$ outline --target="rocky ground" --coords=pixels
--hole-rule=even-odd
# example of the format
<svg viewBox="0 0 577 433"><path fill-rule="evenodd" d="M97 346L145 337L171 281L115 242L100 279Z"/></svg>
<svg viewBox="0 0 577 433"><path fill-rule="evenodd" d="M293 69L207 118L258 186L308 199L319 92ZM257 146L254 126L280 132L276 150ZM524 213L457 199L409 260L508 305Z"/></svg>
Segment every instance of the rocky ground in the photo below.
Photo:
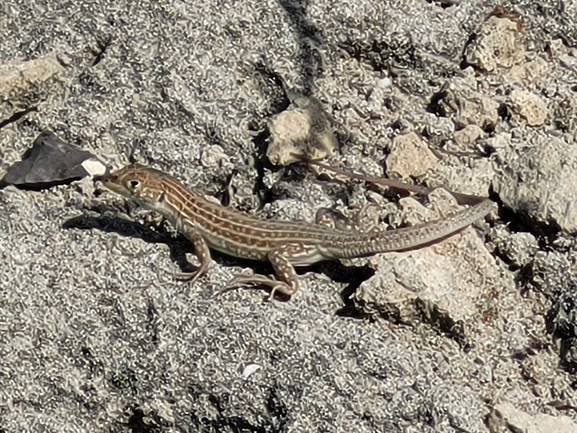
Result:
<svg viewBox="0 0 577 433"><path fill-rule="evenodd" d="M238 272L271 273L267 265L241 262L215 254L209 273L191 286L174 280L173 271L193 249L168 227L155 227L144 212L126 212L125 202L87 179L47 189L25 190L10 186L0 190L0 432L32 431L213 432L577 432L577 335L577 243L577 2L487 1L267 1L82 2L9 0L0 3L0 151L3 170L16 163L37 136L46 130L99 156L115 169L130 158L169 172L209 196L219 192L233 171L231 206L266 218L314 220L317 209L328 206L366 227L389 229L444 217L460 209L453 197L439 189L426 198L404 196L361 183L328 181L303 166L277 167L286 155L270 153L288 148L274 119L298 105L288 87L315 97L331 120L318 131L314 116L297 122L310 139L305 145L331 155L328 160L332 166L478 195L489 195L496 203L493 213L462 233L424 249L318 266L300 272L301 290L290 299L268 302L265 291L241 290L215 295Z"/></svg>

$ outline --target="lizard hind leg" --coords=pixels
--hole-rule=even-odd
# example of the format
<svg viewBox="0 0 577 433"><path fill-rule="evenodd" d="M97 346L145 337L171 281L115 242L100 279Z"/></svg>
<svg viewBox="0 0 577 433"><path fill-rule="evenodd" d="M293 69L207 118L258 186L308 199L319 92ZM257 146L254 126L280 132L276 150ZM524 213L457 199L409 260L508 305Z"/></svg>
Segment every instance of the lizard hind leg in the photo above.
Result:
<svg viewBox="0 0 577 433"><path fill-rule="evenodd" d="M276 280L259 274L251 275L237 275L228 283L226 287L220 290L219 293L225 292L243 285L253 285L253 286L270 288L271 292L268 300L272 300L277 292L287 296L291 296L297 292L299 288L298 277L294 268L287 257L282 254L282 250L277 249L269 252L267 257L272 266L277 278Z"/></svg>

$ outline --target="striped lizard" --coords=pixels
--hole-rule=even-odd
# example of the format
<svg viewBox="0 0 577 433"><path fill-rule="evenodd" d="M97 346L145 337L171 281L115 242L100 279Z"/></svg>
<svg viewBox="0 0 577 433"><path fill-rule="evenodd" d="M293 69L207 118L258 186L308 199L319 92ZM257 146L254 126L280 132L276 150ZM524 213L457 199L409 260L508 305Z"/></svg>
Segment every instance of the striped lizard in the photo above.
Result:
<svg viewBox="0 0 577 433"><path fill-rule="evenodd" d="M167 173L139 164L130 164L102 178L103 185L112 191L162 216L168 221L193 244L196 256L200 264L194 272L180 272L177 277L193 282L207 271L211 260L210 248L237 258L271 262L276 279L260 275L239 275L232 280L228 287L250 284L271 288L270 298L277 292L290 296L299 290L299 283L294 267L311 265L322 261L363 257L380 253L412 249L424 246L453 235L489 213L494 203L486 199L444 220L438 220L411 227L388 231L376 231L366 232L342 230L312 223L266 220L224 207L207 200Z"/></svg>

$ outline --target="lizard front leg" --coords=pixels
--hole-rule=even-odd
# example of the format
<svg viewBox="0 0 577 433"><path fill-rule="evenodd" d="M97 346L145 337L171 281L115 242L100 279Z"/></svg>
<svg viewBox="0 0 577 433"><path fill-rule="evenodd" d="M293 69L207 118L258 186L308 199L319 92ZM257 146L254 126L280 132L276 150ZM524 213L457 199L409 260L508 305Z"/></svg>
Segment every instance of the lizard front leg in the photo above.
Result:
<svg viewBox="0 0 577 433"><path fill-rule="evenodd" d="M175 275L176 279L187 281L191 284L195 282L199 277L206 273L211 262L211 255L209 247L203 237L193 228L183 232L184 236L191 241L194 247L196 256L200 264L193 272L176 272Z"/></svg>

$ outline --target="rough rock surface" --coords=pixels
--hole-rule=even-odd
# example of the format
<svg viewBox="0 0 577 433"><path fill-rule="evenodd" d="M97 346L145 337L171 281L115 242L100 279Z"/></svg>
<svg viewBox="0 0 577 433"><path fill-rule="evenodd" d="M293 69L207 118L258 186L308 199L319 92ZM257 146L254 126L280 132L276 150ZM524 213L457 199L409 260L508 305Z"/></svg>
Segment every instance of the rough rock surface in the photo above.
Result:
<svg viewBox="0 0 577 433"><path fill-rule="evenodd" d="M385 177L387 157L402 152L418 159L417 146L394 148L400 137L414 137L430 155L395 174L432 186L441 184L460 192L493 196L500 210L454 237L424 249L318 266L300 273L301 290L288 301L266 302L267 293L247 289L214 295L236 272L271 272L267 265L240 262L215 254L209 273L192 286L174 281L173 272L192 248L169 228L152 224L145 213L127 210L124 201L84 181L43 191L23 191L11 186L0 191L0 432L26 431L211 432L517 432L539 426L575 431L577 351L577 207L577 122L577 2L504 2L498 10L487 0L429 2L409 0L336 2L330 1L155 2L7 0L0 3L0 156L5 171L43 129L104 158L115 169L128 161L129 154L213 196L234 169L231 206L267 218L312 220L319 207L330 207L349 218L360 212L361 229L377 223L384 230L455 213L460 206L441 190L427 199L399 197L367 186L320 181L305 168L275 168L266 162L267 124L290 104L279 79L320 101L331 120L339 146L330 164Z"/></svg>

